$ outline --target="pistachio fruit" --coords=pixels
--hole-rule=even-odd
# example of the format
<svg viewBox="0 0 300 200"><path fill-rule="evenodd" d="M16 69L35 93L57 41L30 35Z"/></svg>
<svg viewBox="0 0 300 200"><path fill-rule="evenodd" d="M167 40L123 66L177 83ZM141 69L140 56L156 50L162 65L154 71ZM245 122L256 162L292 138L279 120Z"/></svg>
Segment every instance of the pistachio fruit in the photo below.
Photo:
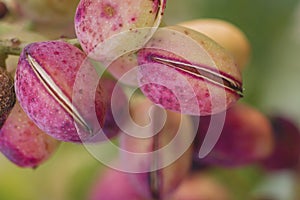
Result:
<svg viewBox="0 0 300 200"><path fill-rule="evenodd" d="M98 80L98 75L95 69L85 60L86 55L76 47L61 41L50 41L46 42L39 42L30 44L24 48L19 60L15 78L15 84L16 94L21 106L28 115L37 125L41 129L58 140L72 142L80 142L89 140L99 133L100 133L103 126L106 110L106 97ZM91 88L95 88L94 92Z"/></svg>
<svg viewBox="0 0 300 200"><path fill-rule="evenodd" d="M138 80L143 93L156 104L170 110L193 115L211 115L225 110L234 104L243 95L242 78L239 70L233 58L225 49L203 34L187 28L179 26L159 28L143 49L138 51L138 61L139 65Z"/></svg>

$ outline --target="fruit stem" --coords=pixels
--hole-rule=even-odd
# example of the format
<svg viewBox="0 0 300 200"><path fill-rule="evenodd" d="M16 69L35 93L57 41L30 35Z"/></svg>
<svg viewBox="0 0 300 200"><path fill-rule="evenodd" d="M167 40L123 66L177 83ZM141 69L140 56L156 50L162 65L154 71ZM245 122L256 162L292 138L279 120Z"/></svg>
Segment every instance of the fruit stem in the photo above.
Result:
<svg viewBox="0 0 300 200"><path fill-rule="evenodd" d="M73 38L75 39L66 39L62 40L82 50L81 46L77 38Z"/></svg>
<svg viewBox="0 0 300 200"><path fill-rule="evenodd" d="M13 38L13 39L4 40L0 40L0 67L4 68L4 69L6 68L6 64L5 61L9 55L20 56L21 53L23 49L28 43L24 42L23 42L17 38ZM77 38L73 39L61 39L64 41L81 49L81 47L77 39Z"/></svg>
<svg viewBox="0 0 300 200"><path fill-rule="evenodd" d="M159 145L160 141L159 140L161 132L157 133L156 132L154 136L153 137L153 142L152 147L154 152L153 159L152 167L153 167L152 172L150 172L150 189L152 197L152 199L156 200L160 200L161 198L160 190L161 184L160 186L161 179L160 174L160 170L158 169L160 160L159 153L155 151L159 150ZM158 127L160 122L156 121L160 119L160 113L157 109L159 108L155 108L153 112L154 112L153 123L155 128Z"/></svg>
<svg viewBox="0 0 300 200"><path fill-rule="evenodd" d="M8 40L0 40L0 54L5 56L6 58L9 55L14 55L19 56L24 46L24 42L23 44L19 39L15 38Z"/></svg>
<svg viewBox="0 0 300 200"><path fill-rule="evenodd" d="M0 68L6 69L6 62L5 61L7 57L7 55L3 53L0 53Z"/></svg>

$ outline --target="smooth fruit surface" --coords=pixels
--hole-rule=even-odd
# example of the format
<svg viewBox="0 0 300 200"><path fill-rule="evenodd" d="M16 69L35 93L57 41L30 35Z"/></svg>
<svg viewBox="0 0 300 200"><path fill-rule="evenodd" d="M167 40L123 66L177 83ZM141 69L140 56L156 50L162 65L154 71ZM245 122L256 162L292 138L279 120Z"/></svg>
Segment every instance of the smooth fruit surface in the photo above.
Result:
<svg viewBox="0 0 300 200"><path fill-rule="evenodd" d="M49 158L54 152L58 148L59 142L46 134L35 125L27 116L18 103L16 103L8 118L5 122L0 132L0 151L10 160L17 165L23 167L36 167L41 164Z"/></svg>
<svg viewBox="0 0 300 200"><path fill-rule="evenodd" d="M207 174L197 172L199 173L193 173L186 177L185 179L179 187L167 200L222 200L230 200L231 198L228 189L217 180Z"/></svg>
<svg viewBox="0 0 300 200"><path fill-rule="evenodd" d="M106 100L106 108L107 106L105 121L103 126L103 130L105 134L108 138L111 138L119 134L120 128L126 120L124 117L124 113L126 108L127 97L123 90L123 88L119 85L117 81L111 77L102 77L100 81L100 83L105 91L107 96ZM113 108L114 112L118 114L115 117L113 113Z"/></svg>
<svg viewBox="0 0 300 200"><path fill-rule="evenodd" d="M119 171L112 169L105 169L107 170L103 170L102 174L96 179L89 194L88 200L118 200L122 199L135 200L147 200L138 195L135 189L132 185L128 184L128 177L132 176L134 174L131 174Z"/></svg>
<svg viewBox="0 0 300 200"><path fill-rule="evenodd" d="M271 124L267 117L262 114L261 112L250 106L245 104L237 104L226 111L226 115L223 128L219 139L210 153L205 158L201 159L197 158L198 153L209 126L214 126L223 122L218 120L212 121L209 116L200 118L197 138L195 141L195 147L196 159L201 162L219 166L234 167L242 166L253 163L265 158L270 155L274 147L274 143Z"/></svg>
<svg viewBox="0 0 300 200"><path fill-rule="evenodd" d="M275 142L274 149L271 154L271 155L262 161L262 166L266 169L270 170L291 169L297 169L299 165L300 152L300 148L299 144L300 140L300 132L298 126L293 121L288 118L280 116L273 116L269 119L271 119L273 130L273 135Z"/></svg>

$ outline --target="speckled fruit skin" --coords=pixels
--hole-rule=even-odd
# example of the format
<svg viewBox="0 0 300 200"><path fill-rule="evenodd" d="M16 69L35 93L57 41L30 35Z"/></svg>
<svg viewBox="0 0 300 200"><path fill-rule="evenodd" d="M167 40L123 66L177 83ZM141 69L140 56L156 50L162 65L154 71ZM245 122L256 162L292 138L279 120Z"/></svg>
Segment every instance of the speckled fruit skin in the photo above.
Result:
<svg viewBox="0 0 300 200"><path fill-rule="evenodd" d="M92 0L81 0L77 8L75 16L75 28L77 37L83 49L87 54L93 51L96 46L107 39L116 34L131 30L137 28L152 27L157 19L157 13L159 10L159 4L162 4L163 8L165 5L165 1L159 0L113 0L115 1L107 0L100 0L96 1ZM160 12L159 16L163 14Z"/></svg>
<svg viewBox="0 0 300 200"><path fill-rule="evenodd" d="M85 74L80 74L82 84L80 88L73 88L77 72L85 58L85 54L75 47L67 43L60 41L50 41L46 42L33 43L24 48L23 52L21 53L15 77L15 83L16 95L23 109L36 124L40 128L48 134L61 141L74 142L80 142L83 137L89 137L89 133L77 131L75 121L71 115L61 106L55 98L51 95L37 76L28 60L27 55L33 57L51 78L73 105L72 99L72 95L77 94L82 94L82 102L77 102L75 106L80 113L86 113L87 115L83 117L88 119L89 111L95 108L98 120L97 121L103 128L103 125L106 109L105 103L106 99L102 89L99 84L95 96L95 105L91 105L85 101L86 92L89 90L89 84L98 80L97 72L91 67L89 72Z"/></svg>
<svg viewBox="0 0 300 200"><path fill-rule="evenodd" d="M223 20L217 19L199 19L193 20L179 23L179 25L195 30L202 33L206 35L215 41L222 46L232 54L235 59L240 70L243 70L249 61L251 49L250 44L245 34L235 25Z"/></svg>
<svg viewBox="0 0 300 200"><path fill-rule="evenodd" d="M0 151L10 160L17 165L21 167L30 167L34 168L41 164L49 158L55 151L58 147L60 142L46 134L35 125L28 117L18 103L16 103L8 118L0 131Z"/></svg>
<svg viewBox="0 0 300 200"><path fill-rule="evenodd" d="M122 199L127 200L148 200L138 195L135 189L132 185L128 184L128 177L132 176L133 174L123 172L112 169L105 169L107 170L103 170L101 175L96 179L92 186L91 190L87 199L90 200L118 200Z"/></svg>
<svg viewBox="0 0 300 200"><path fill-rule="evenodd" d="M7 71L0 67L0 130L14 105L16 101L16 99L14 89L14 84L13 80Z"/></svg>
<svg viewBox="0 0 300 200"><path fill-rule="evenodd" d="M201 159L197 157L202 143L207 131L208 125L213 126L221 122L217 121L210 122L210 116L200 118L197 136L194 142L195 150L195 157L196 161L218 166L229 167L238 167L257 162L269 156L273 149L274 143L271 124L267 117L251 106L244 104L237 104L226 111L226 116L224 126L218 141L210 153L205 158Z"/></svg>
<svg viewBox="0 0 300 200"><path fill-rule="evenodd" d="M126 121L124 117L122 117L125 109L127 109L126 105L127 99L127 97L122 88L120 85L117 85L117 81L111 77L102 77L100 81L100 83L105 91L106 93L107 98L106 107L107 107L106 112L105 122L104 123L103 130L105 134L108 138L111 138L117 136L120 130L119 125L122 126L122 124ZM120 124L118 125L113 115L112 110L112 104L116 110L118 119L121 119ZM114 95L116 95L114 100L112 100L112 95L114 91Z"/></svg>
<svg viewBox="0 0 300 200"><path fill-rule="evenodd" d="M185 149L183 144L187 142L187 138L192 136L190 125L192 123L184 123L184 134L179 133L178 129L182 119L180 114L175 112L167 111L166 116L167 116L166 121L163 125L162 129L154 136L146 138L141 138L133 137L124 133L120 134L120 147L124 150L136 153L151 153L155 151L160 150L169 144L173 147L169 150L160 151L155 157L148 156L147 159L142 159L131 157L128 158L124 156L122 162L122 166L136 164L138 168L136 173L128 177L128 181L135 189L139 195L147 199L155 198L159 199L163 199L176 189L176 188L188 173L192 160L192 147L186 146L190 148ZM151 123L151 127L155 126L155 121L150 122L149 115L150 107L154 105L151 101L144 97L137 97L132 103L130 107L130 112L133 120L140 126L145 126ZM150 170L155 162L166 162L171 159L169 154L176 154L177 150L181 152L181 156L162 169L155 170L154 172L139 172L138 169L142 170ZM179 142L170 144L176 135L176 134L180 134L180 140ZM152 185L154 181L158 183L158 188L154 189ZM158 142L156 148L154 148L156 140ZM155 120L154 116L152 120Z"/></svg>
<svg viewBox="0 0 300 200"><path fill-rule="evenodd" d="M300 133L299 129L295 123L290 119L286 117L276 115L278 116L272 116L270 119L272 123L274 140L275 140L274 150L272 151L271 155L262 161L261 164L265 169L270 170L295 169L299 167L300 152L300 148L299 144L300 140Z"/></svg>
<svg viewBox="0 0 300 200"><path fill-rule="evenodd" d="M156 62L150 58L157 57L177 61L198 66L202 66L232 79L242 87L242 78L239 70L231 55L223 48L206 36L202 34L184 27L176 26L163 28L158 30L144 48L138 52L138 62L140 66L138 73L138 80L143 93L156 104L168 109L186 114L197 115L211 115L223 111L235 103L241 97L236 93L221 86L213 84L204 80L204 79L179 70L174 67L170 67L164 64ZM197 48L206 50L206 55L197 56L197 52L193 52L192 48ZM207 66L202 59L209 59L213 66ZM177 55L178 51L186 56Z"/></svg>

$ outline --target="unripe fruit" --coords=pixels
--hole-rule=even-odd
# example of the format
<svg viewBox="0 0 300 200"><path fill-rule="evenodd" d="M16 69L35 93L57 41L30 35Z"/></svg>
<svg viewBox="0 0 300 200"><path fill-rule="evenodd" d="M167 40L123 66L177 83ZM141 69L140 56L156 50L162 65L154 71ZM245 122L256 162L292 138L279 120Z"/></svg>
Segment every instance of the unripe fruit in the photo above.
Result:
<svg viewBox="0 0 300 200"><path fill-rule="evenodd" d="M187 174L191 164L192 158L192 153L189 141L192 141L193 137L191 125L191 120L189 120L188 116L182 116L178 113L167 111L166 114L166 120L161 130L159 129L156 134L156 130L161 122L161 114L156 109L152 102L144 98L136 100L132 105L131 110L132 119L140 126L149 126L148 133L145 127L145 132L138 132L133 136L123 133L120 135L120 146L123 150L138 154L145 154L148 156L142 157L128 156L121 153L121 164L125 169L134 168L136 173L128 177L129 182L136 190L140 195L146 198L163 199L169 194L174 191ZM148 114L150 107L153 112L151 123ZM153 131L151 136L145 138L146 134L150 135L151 130ZM175 142L174 138L176 136L180 138ZM176 158L171 156L178 154ZM166 167L161 168L162 164Z"/></svg>
<svg viewBox="0 0 300 200"><path fill-rule="evenodd" d="M17 102L9 115L2 128L0 131L0 151L10 160L17 165L21 167L30 167L34 168L41 164L49 158L54 152L58 148L59 142L46 134L35 125L27 116L22 109Z"/></svg>
<svg viewBox="0 0 300 200"><path fill-rule="evenodd" d="M239 28L232 24L226 21L218 19L199 19L190 21L182 22L178 25L186 27L202 33L206 35L215 41L222 46L231 53L236 61L238 66L240 70L243 70L248 62L249 62L251 46L246 36Z"/></svg>
<svg viewBox="0 0 300 200"><path fill-rule="evenodd" d="M212 177L207 174L201 173L192 173L183 181L179 187L167 200L231 200L230 195L228 190L220 183Z"/></svg>
<svg viewBox="0 0 300 200"><path fill-rule="evenodd" d="M75 28L77 37L84 51L88 54L95 50L97 45L118 34L123 33L128 31L134 33L138 28L155 27L159 26L165 5L165 0L116 0L112 1L108 0L101 0L97 1L89 0L81 0L77 8L75 19ZM114 45L115 41L111 41L110 45ZM117 45L122 46L125 45L118 42ZM133 43L136 41L126 41Z"/></svg>
<svg viewBox="0 0 300 200"><path fill-rule="evenodd" d="M41 129L58 140L73 142L81 142L81 140L89 140L99 132L103 126L106 106L106 100L102 89L98 81L99 78L95 69L85 61L86 55L75 47L67 43L60 41L50 41L48 42L33 43L24 48L20 58L16 74L15 83L16 95L22 107L28 115L37 125ZM77 72L81 69L81 65L86 66L79 73ZM95 88L96 92L90 89Z"/></svg>
<svg viewBox="0 0 300 200"><path fill-rule="evenodd" d="M273 140L271 124L269 120L260 112L252 107L244 104L237 104L226 111L224 126L219 139L210 153L204 158L199 160L199 158L195 156L200 162L202 162L214 165L229 167L236 167L251 164L269 156L272 151L274 142ZM223 123L219 120L210 121L210 117L201 117L199 123L198 134L195 141L195 154L198 155L200 148L209 126L212 126Z"/></svg>
<svg viewBox="0 0 300 200"><path fill-rule="evenodd" d="M138 79L143 93L156 104L168 109L186 114L197 115L211 115L225 110L237 101L242 95L242 80L241 75L231 55L223 48L209 38L202 34L187 28L179 26L160 28L145 46L145 47L138 52L138 60L140 67L138 73Z"/></svg>
<svg viewBox="0 0 300 200"><path fill-rule="evenodd" d="M295 169L299 167L300 151L300 145L299 147L300 139L300 133L299 129L296 124L293 123L290 119L278 116L272 116L271 119L273 130L273 135L275 142L274 149L271 155L261 162L262 165L265 169L270 170L291 169Z"/></svg>
<svg viewBox="0 0 300 200"><path fill-rule="evenodd" d="M0 130L4 123L15 103L16 99L14 89L14 85L13 80L10 76L6 70L0 67Z"/></svg>

